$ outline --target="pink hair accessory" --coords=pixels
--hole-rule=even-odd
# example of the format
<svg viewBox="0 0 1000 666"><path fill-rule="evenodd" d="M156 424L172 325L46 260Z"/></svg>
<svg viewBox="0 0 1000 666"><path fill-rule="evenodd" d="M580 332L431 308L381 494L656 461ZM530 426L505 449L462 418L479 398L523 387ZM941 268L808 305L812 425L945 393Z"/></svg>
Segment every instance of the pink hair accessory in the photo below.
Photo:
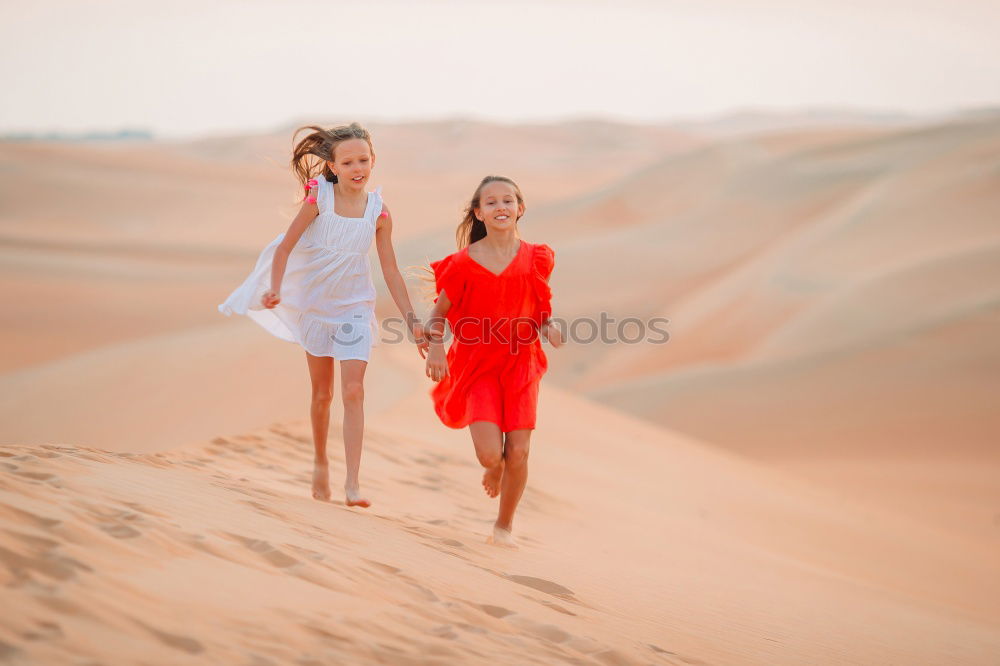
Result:
<svg viewBox="0 0 1000 666"><path fill-rule="evenodd" d="M317 200L315 196L309 196L306 200L307 203L311 204L316 203Z"/></svg>
<svg viewBox="0 0 1000 666"><path fill-rule="evenodd" d="M307 181L308 186L311 188L317 186L318 182L316 179L311 179Z"/></svg>

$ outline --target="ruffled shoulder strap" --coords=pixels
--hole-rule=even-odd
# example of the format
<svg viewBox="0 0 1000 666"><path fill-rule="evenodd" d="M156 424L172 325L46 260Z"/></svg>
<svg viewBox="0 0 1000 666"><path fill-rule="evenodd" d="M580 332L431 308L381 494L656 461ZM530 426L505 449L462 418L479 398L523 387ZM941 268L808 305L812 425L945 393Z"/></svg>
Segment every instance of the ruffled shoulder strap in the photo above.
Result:
<svg viewBox="0 0 1000 666"><path fill-rule="evenodd" d="M533 250L533 260L532 258L534 272L543 280L547 280L551 274L554 268L554 252L551 247L545 244L535 244Z"/></svg>
<svg viewBox="0 0 1000 666"><path fill-rule="evenodd" d="M458 304L464 295L466 279L461 260L462 251L451 254L439 261L431 262L430 266L434 274L435 282L435 292L438 296L444 290L453 306ZM433 301L437 303L437 297Z"/></svg>
<svg viewBox="0 0 1000 666"><path fill-rule="evenodd" d="M315 186L309 190L308 196L315 196L320 215L334 210L334 201L333 184L327 180L324 175L320 174L315 178L310 180L309 185L315 182Z"/></svg>
<svg viewBox="0 0 1000 666"><path fill-rule="evenodd" d="M552 311L552 291L548 280L554 268L554 251L547 244L538 244L533 246L532 267L533 277L532 281L538 302L539 321L542 322L550 316Z"/></svg>
<svg viewBox="0 0 1000 666"><path fill-rule="evenodd" d="M382 212L384 202L382 196L382 186L378 186L371 194L369 198L369 209L366 214L373 222L377 222L378 219Z"/></svg>

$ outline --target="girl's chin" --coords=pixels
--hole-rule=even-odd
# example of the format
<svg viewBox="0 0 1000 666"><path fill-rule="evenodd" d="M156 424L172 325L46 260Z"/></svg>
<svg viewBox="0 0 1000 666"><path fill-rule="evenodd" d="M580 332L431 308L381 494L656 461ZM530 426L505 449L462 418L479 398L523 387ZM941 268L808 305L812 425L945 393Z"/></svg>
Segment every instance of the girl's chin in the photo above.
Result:
<svg viewBox="0 0 1000 666"><path fill-rule="evenodd" d="M491 223L486 226L491 230L499 232L504 232L509 231L515 229L515 222L504 222L502 223Z"/></svg>

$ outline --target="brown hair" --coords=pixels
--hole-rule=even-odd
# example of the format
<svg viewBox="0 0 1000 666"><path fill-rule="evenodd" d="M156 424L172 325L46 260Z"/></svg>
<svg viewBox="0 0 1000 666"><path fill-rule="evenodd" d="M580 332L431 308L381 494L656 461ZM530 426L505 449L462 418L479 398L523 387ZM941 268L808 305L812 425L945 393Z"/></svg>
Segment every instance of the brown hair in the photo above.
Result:
<svg viewBox="0 0 1000 666"><path fill-rule="evenodd" d="M524 207L524 198L517 184L509 178L503 176L489 175L482 180L475 191L473 196L464 213L464 217L456 229L456 240L459 251L460 250L487 236L485 223L475 217L475 209L480 206L481 191L488 184L494 182L505 182L513 187L519 205Z"/></svg>
<svg viewBox="0 0 1000 666"><path fill-rule="evenodd" d="M369 131L357 123L326 129L316 126L304 126L297 129L293 136L293 143L300 133L306 130L313 130L294 145L290 166L303 187L309 179L316 178L320 174L332 183L338 183L337 178L329 168L328 161L333 161L336 148L339 144L352 139L362 139L367 142L374 158L374 150Z"/></svg>

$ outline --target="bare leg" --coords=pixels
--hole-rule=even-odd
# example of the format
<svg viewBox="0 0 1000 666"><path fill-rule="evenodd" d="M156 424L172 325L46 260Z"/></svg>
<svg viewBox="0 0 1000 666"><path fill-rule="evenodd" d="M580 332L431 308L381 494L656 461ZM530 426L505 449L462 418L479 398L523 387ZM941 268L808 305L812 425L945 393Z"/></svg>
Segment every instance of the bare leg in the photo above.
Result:
<svg viewBox="0 0 1000 666"><path fill-rule="evenodd" d="M346 360L341 362L342 398L344 406L343 435L345 449L346 471L345 489L347 505L368 508L370 504L369 500L363 497L360 492L359 472L363 445L364 423L364 377L368 362L360 360Z"/></svg>
<svg viewBox="0 0 1000 666"><path fill-rule="evenodd" d="M531 429L523 429L507 432L504 447L504 472L502 477L498 517L494 527L493 542L499 545L516 547L516 543L511 534L514 514L523 493L527 479Z"/></svg>
<svg viewBox="0 0 1000 666"><path fill-rule="evenodd" d="M474 421L469 426L478 460L486 470L481 483L489 497L496 497L500 491L500 481L503 471L504 460L502 455L503 445L503 436L498 425L487 421Z"/></svg>
<svg viewBox="0 0 1000 666"><path fill-rule="evenodd" d="M329 469L326 448L329 426L330 410L333 394L334 367L332 357L314 356L306 352L312 387L311 407L310 412L314 444L314 466L312 488L312 495L314 499L329 501L331 494L329 483Z"/></svg>

